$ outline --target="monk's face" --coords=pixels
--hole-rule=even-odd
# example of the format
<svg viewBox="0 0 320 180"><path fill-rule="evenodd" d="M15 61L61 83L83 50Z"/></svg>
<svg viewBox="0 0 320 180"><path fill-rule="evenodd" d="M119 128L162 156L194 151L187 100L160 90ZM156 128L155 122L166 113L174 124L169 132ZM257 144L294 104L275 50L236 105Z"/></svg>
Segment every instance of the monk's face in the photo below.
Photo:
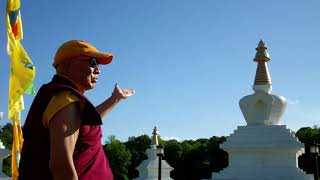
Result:
<svg viewBox="0 0 320 180"><path fill-rule="evenodd" d="M98 62L95 58L87 57L79 57L82 59L79 59L72 61L69 71L70 78L78 85L81 90L85 91L91 89L96 85L99 75L100 72Z"/></svg>

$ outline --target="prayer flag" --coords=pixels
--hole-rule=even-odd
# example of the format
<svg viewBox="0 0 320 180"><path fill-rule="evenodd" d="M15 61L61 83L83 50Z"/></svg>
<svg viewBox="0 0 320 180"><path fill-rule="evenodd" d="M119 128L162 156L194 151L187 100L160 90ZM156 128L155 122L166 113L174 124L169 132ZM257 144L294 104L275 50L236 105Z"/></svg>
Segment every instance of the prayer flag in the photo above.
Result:
<svg viewBox="0 0 320 180"><path fill-rule="evenodd" d="M23 140L21 128L20 124L21 120L21 112L24 108L23 95L26 91L28 92L33 89L32 83L34 79L36 69L28 55L19 41L23 38L23 32L21 19L20 6L20 0L7 0L6 23L8 40L7 47L7 52L11 59L10 70L9 92L8 105L8 118L13 121L13 132L12 155L12 163L11 167L12 175L12 179L14 180L18 179L18 166L20 158L20 154L23 144Z"/></svg>

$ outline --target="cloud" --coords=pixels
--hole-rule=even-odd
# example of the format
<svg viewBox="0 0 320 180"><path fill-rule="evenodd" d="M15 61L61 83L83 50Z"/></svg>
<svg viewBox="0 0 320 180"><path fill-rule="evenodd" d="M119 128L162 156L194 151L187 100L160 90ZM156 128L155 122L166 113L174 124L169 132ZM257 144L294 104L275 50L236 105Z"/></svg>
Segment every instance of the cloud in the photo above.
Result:
<svg viewBox="0 0 320 180"><path fill-rule="evenodd" d="M283 117L282 123L288 125L289 128L294 130L295 131L301 128L302 127L311 127L315 125L320 125L320 110L319 112L320 107L318 106L314 106L306 105L302 103L301 102L299 106L294 106L294 105L289 107L288 111L284 114L284 119Z"/></svg>
<svg viewBox="0 0 320 180"><path fill-rule="evenodd" d="M300 104L300 100L298 99L285 98L287 99L287 103L291 105L295 105Z"/></svg>
<svg viewBox="0 0 320 180"><path fill-rule="evenodd" d="M181 141L181 138L177 137L169 136L171 137L162 137L160 138L166 141L173 140Z"/></svg>

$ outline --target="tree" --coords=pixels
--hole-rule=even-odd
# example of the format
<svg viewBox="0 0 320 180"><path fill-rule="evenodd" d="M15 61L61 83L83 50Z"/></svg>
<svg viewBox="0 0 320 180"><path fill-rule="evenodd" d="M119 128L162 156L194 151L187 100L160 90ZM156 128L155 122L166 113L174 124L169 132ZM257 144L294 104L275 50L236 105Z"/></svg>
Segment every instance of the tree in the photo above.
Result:
<svg viewBox="0 0 320 180"><path fill-rule="evenodd" d="M131 160L131 164L129 168L128 177L131 179L137 178L139 176L139 172L136 169L137 166L140 165L143 160L147 159L146 149L150 147L151 143L151 140L149 136L147 135L140 135L142 136L134 137L129 137L127 142L125 144L126 148L131 152L132 156Z"/></svg>
<svg viewBox="0 0 320 180"><path fill-rule="evenodd" d="M12 141L13 137L12 130L12 124L8 123L7 124L0 128L0 136L1 142L2 142L6 149L10 150L12 146ZM11 176L11 156L7 157L9 158L4 159L3 164L3 171L7 176Z"/></svg>
<svg viewBox="0 0 320 180"><path fill-rule="evenodd" d="M300 128L297 132L296 135L301 142L304 143L312 143L316 141L318 142L316 143L320 143L320 128L314 127L315 128L307 127L302 127L304 128Z"/></svg>
<svg viewBox="0 0 320 180"><path fill-rule="evenodd" d="M219 145L226 141L226 137L222 136L223 137L218 137L214 136L210 138L207 147L208 145L208 151L209 157L208 157L210 164L210 171L214 172L218 172L228 166L228 153L220 148Z"/></svg>
<svg viewBox="0 0 320 180"><path fill-rule="evenodd" d="M177 140L170 140L166 142L165 143L164 156L164 160L166 160L169 165L174 168L171 172L170 174L172 179L177 179L179 170L176 169L183 163L183 158L182 156L183 152L182 148L180 144Z"/></svg>
<svg viewBox="0 0 320 180"><path fill-rule="evenodd" d="M193 140L188 140L184 141L179 144L173 141L167 144L165 148L165 156L175 154L181 157L177 159L176 158L176 162L170 162L169 157L165 157L170 163L174 169L171 173L171 177L175 179L191 179L189 180L197 179L210 178L211 174L209 171L209 166L207 146L207 141L209 140L204 139L200 139L195 141ZM172 150L175 152L170 152Z"/></svg>
<svg viewBox="0 0 320 180"><path fill-rule="evenodd" d="M176 167L179 162L181 162L182 158L182 152L183 154L182 148L180 144L177 140L170 140L165 143L164 158L168 163L170 166L175 167Z"/></svg>
<svg viewBox="0 0 320 180"><path fill-rule="evenodd" d="M105 143L105 144L109 144L113 142L115 139L116 141L116 136L114 135L109 135L107 138L106 142Z"/></svg>
<svg viewBox="0 0 320 180"><path fill-rule="evenodd" d="M298 157L298 164L299 168L303 169L306 173L312 174L316 173L316 160L314 156L308 151L309 147L310 144L315 143L320 143L320 128L316 126L312 127L305 127L301 128L297 131L296 135L301 142L306 144L305 145L306 149L305 148L305 153ZM318 160L318 165L320 162L318 158Z"/></svg>
<svg viewBox="0 0 320 180"><path fill-rule="evenodd" d="M131 154L129 150L127 150L124 144L114 138L109 144L106 144L103 146L104 150L108 157L110 165L112 168L113 175L115 180L128 180L127 173L128 175L128 167L130 166L131 162L130 163L131 158Z"/></svg>

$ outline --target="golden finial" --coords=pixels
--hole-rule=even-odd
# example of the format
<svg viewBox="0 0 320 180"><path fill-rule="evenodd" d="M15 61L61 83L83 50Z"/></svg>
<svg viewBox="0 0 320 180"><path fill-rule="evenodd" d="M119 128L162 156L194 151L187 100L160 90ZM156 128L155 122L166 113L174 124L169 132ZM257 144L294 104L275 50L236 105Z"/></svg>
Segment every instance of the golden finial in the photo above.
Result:
<svg viewBox="0 0 320 180"><path fill-rule="evenodd" d="M158 134L157 129L158 128L154 127L153 131L152 135L153 133L152 140L152 145L159 145L158 140Z"/></svg>
<svg viewBox="0 0 320 180"><path fill-rule="evenodd" d="M267 63L270 59L269 55L267 51L267 48L262 40L260 40L260 41L257 48L256 49L257 51L255 56L254 61L258 63L255 79L254 85L261 85L270 84L271 86L271 78L268 70Z"/></svg>
<svg viewBox="0 0 320 180"><path fill-rule="evenodd" d="M255 56L254 61L259 62L268 62L270 59L269 55L267 51L267 48L262 40L260 40L260 41L257 48L256 49L257 51Z"/></svg>

